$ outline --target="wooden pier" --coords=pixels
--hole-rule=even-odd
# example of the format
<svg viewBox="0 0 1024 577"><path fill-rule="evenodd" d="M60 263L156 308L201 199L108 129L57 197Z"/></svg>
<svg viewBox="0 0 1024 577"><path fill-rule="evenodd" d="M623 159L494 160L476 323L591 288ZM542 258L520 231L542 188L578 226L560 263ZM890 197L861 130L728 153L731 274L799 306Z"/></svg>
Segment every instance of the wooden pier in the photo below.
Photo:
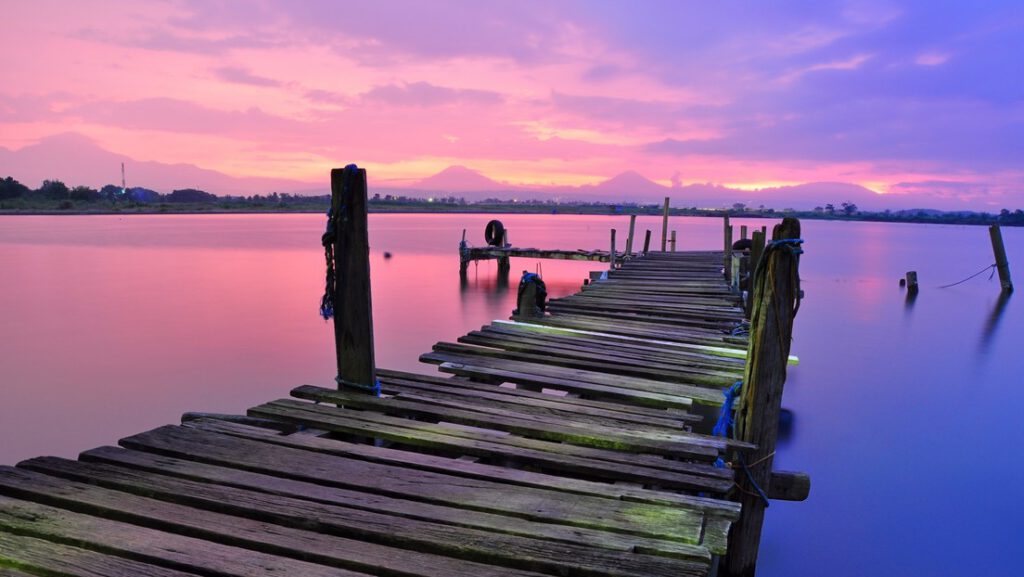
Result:
<svg viewBox="0 0 1024 577"><path fill-rule="evenodd" d="M740 436L712 436L709 431L723 404L723 392L738 381L757 379L746 359L756 346L734 330L744 322L742 302L723 280L721 251L692 253L659 252L632 259L577 294L552 301L547 315L523 320L498 320L453 342L440 342L420 360L437 365L441 374L425 375L374 368L380 396L356 386L294 388L290 397L252 407L246 416L188 414L180 425L166 425L81 454L78 461L45 456L0 469L0 576L302 576L696 576L709 574L726 554L718 574L752 574L754 564L736 551L736 527L744 528L754 475L769 497L799 500L807 495L807 476L772 471L769 444L756 445ZM371 331L339 332L355 350ZM744 464L745 469L716 466L716 459ZM789 342L778 355L784 373ZM782 264L788 256L771 254Z"/></svg>

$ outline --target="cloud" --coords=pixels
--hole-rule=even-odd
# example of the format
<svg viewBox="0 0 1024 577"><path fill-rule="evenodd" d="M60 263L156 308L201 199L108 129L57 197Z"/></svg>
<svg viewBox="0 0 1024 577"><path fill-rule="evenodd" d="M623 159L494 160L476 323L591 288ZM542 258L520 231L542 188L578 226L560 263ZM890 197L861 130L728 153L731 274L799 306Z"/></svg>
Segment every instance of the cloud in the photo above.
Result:
<svg viewBox="0 0 1024 577"><path fill-rule="evenodd" d="M503 96L496 92L480 90L448 88L421 81L398 85L394 84L378 86L360 95L361 100L368 104L382 104L409 107L431 107L458 104L497 105L503 101Z"/></svg>
<svg viewBox="0 0 1024 577"><path fill-rule="evenodd" d="M216 77L227 82L256 86L265 86L274 87L281 86L280 82L273 79L255 75L243 67L229 66L225 66L214 69L213 72Z"/></svg>

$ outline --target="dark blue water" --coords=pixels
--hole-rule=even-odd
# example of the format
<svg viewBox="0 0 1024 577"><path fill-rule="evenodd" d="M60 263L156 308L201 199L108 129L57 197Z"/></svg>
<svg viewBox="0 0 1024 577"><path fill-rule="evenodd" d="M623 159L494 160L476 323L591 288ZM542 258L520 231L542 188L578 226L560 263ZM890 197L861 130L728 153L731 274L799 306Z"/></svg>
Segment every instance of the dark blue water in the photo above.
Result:
<svg viewBox="0 0 1024 577"><path fill-rule="evenodd" d="M791 370L783 405L793 413L792 431L779 444L775 468L810 472L813 484L808 502L774 502L768 511L758 573L763 576L905 576L1019 575L1024 538L1017 488L1024 486L1024 392L1022 388L1024 328L1021 295L1000 302L998 282L984 275L955 288L936 288L963 278L993 262L986 228L805 221L801 274L806 297L796 320L793 350L802 363ZM0 464L42 454L70 455L172 421L188 410L238 413L305 383L329 385L334 374L332 332L315 313L323 282L322 217L317 215L0 217L0 440ZM515 292L497 280L494 262L471 266L468 282L459 282L457 248L463 227L471 241L481 245L486 215L371 215L371 256L377 360L380 366L433 373L415 360L437 340L451 340L496 318L507 318ZM618 228L620 248L628 221L624 217L503 215L513 244L549 248L607 248L610 227ZM513 260L513 273L541 268L553 297L574 292L597 263ZM720 219L675 219L682 250L720 248ZM1004 230L1011 266L1024 256L1024 230ZM911 304L897 283L907 270L918 270L922 290ZM638 230L652 229L659 245L660 218L639 218ZM773 225L773 221L734 219L734 224ZM1024 288L1024 263L1017 267Z"/></svg>

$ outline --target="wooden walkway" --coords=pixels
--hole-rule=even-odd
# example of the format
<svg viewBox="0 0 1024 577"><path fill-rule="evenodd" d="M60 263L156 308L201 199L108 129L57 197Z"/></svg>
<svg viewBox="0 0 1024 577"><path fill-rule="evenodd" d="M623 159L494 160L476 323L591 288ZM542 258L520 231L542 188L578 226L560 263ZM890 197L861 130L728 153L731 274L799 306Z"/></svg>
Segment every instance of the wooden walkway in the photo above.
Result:
<svg viewBox="0 0 1024 577"><path fill-rule="evenodd" d="M713 461L727 451L751 449L752 445L707 435L725 388L742 376L747 342L729 333L743 317L739 301L721 279L722 253L654 253L632 261L575 295L550 302L550 316L528 322L497 321L421 356L444 374L429 376L378 369L383 397L310 386L294 388L291 397L252 407L245 418L198 418L122 439L119 446L86 450L77 461L45 456L0 469L0 575L143 576L530 576L534 575L672 577L708 574L713 555L724 554L729 527L740 515L739 505L722 497L734 484L732 469L715 468Z"/></svg>

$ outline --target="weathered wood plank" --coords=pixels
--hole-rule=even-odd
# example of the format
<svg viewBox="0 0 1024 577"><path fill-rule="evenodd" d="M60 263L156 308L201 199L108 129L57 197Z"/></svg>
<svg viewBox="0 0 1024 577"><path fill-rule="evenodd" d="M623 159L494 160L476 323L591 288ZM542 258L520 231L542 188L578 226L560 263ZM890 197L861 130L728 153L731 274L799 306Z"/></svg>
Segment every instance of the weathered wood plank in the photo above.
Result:
<svg viewBox="0 0 1024 577"><path fill-rule="evenodd" d="M732 519L738 518L739 508L734 502L674 492L651 489L637 489L621 484L612 484L558 476L533 471L498 467L464 460L414 453L408 451L332 439L291 435L280 435L268 430L215 421L200 421L187 424L195 428L308 450L356 457L364 460L496 482L597 497L695 510ZM82 453L83 458L91 458L93 452Z"/></svg>
<svg viewBox="0 0 1024 577"><path fill-rule="evenodd" d="M20 570L31 571L33 575L41 575L65 577L195 577L196 573L189 573L106 554L42 539L6 532L0 534L0 565L9 565L13 567L0 568L0 577L32 577Z"/></svg>
<svg viewBox="0 0 1024 577"><path fill-rule="evenodd" d="M306 481L316 481L335 486L372 491L384 495L519 517L530 520L566 524L663 539L696 543L695 526L701 516L689 511L630 504L601 499L425 471L408 469L284 447L186 428L168 426L123 439L120 443L125 447L254 471ZM374 485L367 486L366 479L374 479Z"/></svg>
<svg viewBox="0 0 1024 577"><path fill-rule="evenodd" d="M264 577L269 573L315 577L365 577L365 574L226 545L78 513L36 503L0 496L0 530L57 542L82 546L133 559L140 562L208 575L213 574L234 577Z"/></svg>
<svg viewBox="0 0 1024 577"><path fill-rule="evenodd" d="M370 438L378 438L401 444L405 447L435 450L451 455L470 455L498 462L536 467L554 475L575 476L603 479L611 482L627 480L678 489L682 488L723 493L731 487L731 474L727 479L715 474L709 465L659 459L658 466L650 466L651 461L626 452L607 451L520 438L515 436L500 436L477 430L469 430L376 415L361 411L304 411L295 407L268 404L258 407L260 413L291 422L305 422L309 426Z"/></svg>
<svg viewBox="0 0 1024 577"><path fill-rule="evenodd" d="M126 470L123 481L145 472L168 477L243 489L334 506L512 535L627 552L642 546L652 554L685 559L704 559L708 556L701 547L670 541L653 539L558 524L533 522L515 517L438 505L390 497L367 492L277 477L243 470L112 447L102 447L83 453L83 458L92 463L102 463L114 466L113 470ZM243 437L255 438L260 433L227 425L224 430ZM318 441L321 445L328 439L308 439L311 449L316 449ZM34 469L39 461L32 460L23 464ZM214 427L216 423L195 423L199 426Z"/></svg>
<svg viewBox="0 0 1024 577"><path fill-rule="evenodd" d="M583 446L669 455L673 457L692 454L705 457L708 453L707 449L722 450L730 446L742 446L724 438L661 428L634 429L628 430L617 427L603 427L566 422L560 424L556 421L536 417L524 418L513 412L456 409L403 400L399 397L383 399L370 399L319 387L306 385L292 389L293 396L310 400L337 404L405 416L424 417L471 426L511 432L523 436ZM299 408L315 410L315 406L307 404Z"/></svg>

